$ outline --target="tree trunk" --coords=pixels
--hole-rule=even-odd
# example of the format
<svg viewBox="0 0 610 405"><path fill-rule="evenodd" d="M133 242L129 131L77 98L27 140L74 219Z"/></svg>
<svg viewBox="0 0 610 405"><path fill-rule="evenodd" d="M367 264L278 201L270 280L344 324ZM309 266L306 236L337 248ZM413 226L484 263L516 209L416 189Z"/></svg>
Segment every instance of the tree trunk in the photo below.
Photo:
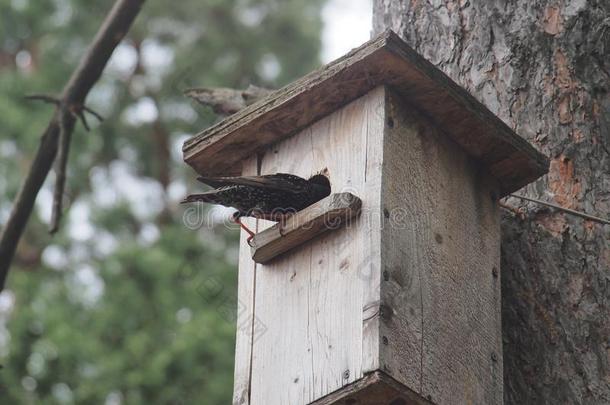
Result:
<svg viewBox="0 0 610 405"><path fill-rule="evenodd" d="M520 193L606 218L610 217L610 4L607 0L522 0L502 1L436 0L385 0L374 2L374 33L391 28L405 39L419 52L467 89L510 126L551 158L550 175L524 189ZM527 215L525 221L506 215L503 220L502 271L505 402L511 404L610 404L610 227L530 204L525 206ZM513 198L509 204L521 204Z"/></svg>

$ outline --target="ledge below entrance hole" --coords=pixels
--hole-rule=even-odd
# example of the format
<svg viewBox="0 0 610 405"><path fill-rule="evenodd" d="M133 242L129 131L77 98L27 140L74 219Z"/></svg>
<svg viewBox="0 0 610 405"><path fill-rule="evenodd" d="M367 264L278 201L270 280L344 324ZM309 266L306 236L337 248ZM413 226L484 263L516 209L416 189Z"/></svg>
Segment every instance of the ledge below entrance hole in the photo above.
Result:
<svg viewBox="0 0 610 405"><path fill-rule="evenodd" d="M251 254L254 261L261 264L268 262L279 255L288 251L325 232L339 229L351 219L359 215L362 203L360 199L351 193L335 193L296 213L285 220L283 224L279 223L256 234L251 242Z"/></svg>

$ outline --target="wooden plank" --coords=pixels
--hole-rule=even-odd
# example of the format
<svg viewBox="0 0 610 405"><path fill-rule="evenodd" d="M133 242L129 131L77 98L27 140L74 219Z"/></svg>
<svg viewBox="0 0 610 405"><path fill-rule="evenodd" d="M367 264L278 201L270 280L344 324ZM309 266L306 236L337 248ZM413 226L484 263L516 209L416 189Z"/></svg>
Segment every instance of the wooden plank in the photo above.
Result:
<svg viewBox="0 0 610 405"><path fill-rule="evenodd" d="M186 141L183 148L184 160L198 172L206 175L235 173L244 158L262 150L267 146L295 133L379 85L393 85L406 101L433 119L445 133L470 155L478 159L498 181L502 195L512 192L548 171L548 160L473 97L425 59L419 55L390 30L341 58L273 93L269 96L229 117Z"/></svg>
<svg viewBox="0 0 610 405"><path fill-rule="evenodd" d="M393 128L386 127L384 135L381 200L385 215L381 237L381 260L384 271L380 294L381 303L384 309L379 331L382 343L379 355L382 368L393 375L416 392L421 392L422 370L421 364L422 354L422 287L419 265L422 256L426 254L427 246L421 245L420 235L430 232L423 221L431 217L428 213L427 190L419 185L439 181L430 173L426 173L426 166L422 159L422 152L412 140L420 129L404 125L403 110L395 111L396 107L391 101L390 90L386 94L386 121L392 120ZM421 114L413 112L408 112L410 118Z"/></svg>
<svg viewBox="0 0 610 405"><path fill-rule="evenodd" d="M379 268L377 264L380 239L379 227L368 229L368 212L378 213L381 181L380 165L382 141L383 117L376 114L376 110L383 101L383 89L379 88L347 105L303 131L269 148L262 157L261 173L290 172L306 178L321 171L328 172L333 193L350 192L362 199L362 214L338 232L328 232L264 265L257 265L256 292L256 317L268 326L268 331L256 341L253 348L251 405L268 404L306 404L361 378L365 369L375 368L379 355L368 352L366 359L362 347L377 347L378 330L365 333L363 309L378 306Z"/></svg>
<svg viewBox="0 0 610 405"><path fill-rule="evenodd" d="M357 197L350 193L336 193L329 196L291 216L282 224L278 223L255 235L251 243L251 252L252 258L255 262L263 264L283 253L298 246L327 231L340 229L341 225L360 213L361 200Z"/></svg>
<svg viewBox="0 0 610 405"><path fill-rule="evenodd" d="M434 125L394 93L389 92L389 109L394 125L386 130L382 182L382 204L389 214L382 231L382 262L385 273L381 289L382 311L380 331L382 335L381 368L394 378L435 403L465 403L502 404L502 353L499 280L492 275L493 268L499 268L500 250L499 212L491 194L497 191L497 183L454 143L442 134Z"/></svg>
<svg viewBox="0 0 610 405"><path fill-rule="evenodd" d="M246 249L240 249L238 272L238 298L234 378L233 405L250 405L250 385L252 350L254 339L261 331L256 329L264 326L257 323L254 310L256 263L251 260L249 253ZM255 155L243 162L243 175L257 175L257 159ZM252 218L243 218L243 223L252 229L256 229L256 221ZM240 246L245 246L248 235L242 229L240 237Z"/></svg>
<svg viewBox="0 0 610 405"><path fill-rule="evenodd" d="M365 115L366 125L366 132L363 142L362 149L366 151L364 166L364 177L363 181L368 191L367 202L363 214L364 220L363 225L360 229L362 233L360 246L362 258L356 272L362 283L362 340L361 344L362 358L362 375L380 368L380 310L380 289L382 280L381 231L383 224L383 212L381 202L383 150L383 142L386 123L386 109L387 87L381 86L371 92L376 96L371 97L367 103ZM349 151L344 158L349 158Z"/></svg>
<svg viewBox="0 0 610 405"><path fill-rule="evenodd" d="M432 403L408 388L385 373L380 371L376 371L364 376L363 378L311 403L311 405L432 405Z"/></svg>

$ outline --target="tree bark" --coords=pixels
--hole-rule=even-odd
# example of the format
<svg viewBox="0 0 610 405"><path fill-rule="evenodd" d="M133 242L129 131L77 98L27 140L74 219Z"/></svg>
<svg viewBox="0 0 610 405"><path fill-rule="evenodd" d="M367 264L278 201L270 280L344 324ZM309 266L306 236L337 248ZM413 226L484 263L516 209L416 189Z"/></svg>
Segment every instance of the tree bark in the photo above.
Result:
<svg viewBox="0 0 610 405"><path fill-rule="evenodd" d="M375 2L373 21L375 34L390 27L434 64L467 89L510 126L551 158L550 174L520 193L605 218L610 218L610 3L606 0L517 0L509 1L429 0L384 0ZM505 402L511 404L610 404L610 227L533 204L527 204L525 221L507 215L503 218L502 271ZM510 204L523 204L513 199Z"/></svg>

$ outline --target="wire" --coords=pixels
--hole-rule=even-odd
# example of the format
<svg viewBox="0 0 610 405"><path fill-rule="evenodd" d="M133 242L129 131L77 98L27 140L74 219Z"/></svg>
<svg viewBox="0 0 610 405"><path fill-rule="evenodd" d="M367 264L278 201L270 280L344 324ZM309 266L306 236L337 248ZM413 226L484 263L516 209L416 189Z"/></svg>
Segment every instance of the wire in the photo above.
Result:
<svg viewBox="0 0 610 405"><path fill-rule="evenodd" d="M516 198L536 203L542 205L550 207L564 212L600 223L610 225L610 220L587 214L582 212L567 208L551 203L524 196L514 194L510 194L510 196Z"/></svg>

